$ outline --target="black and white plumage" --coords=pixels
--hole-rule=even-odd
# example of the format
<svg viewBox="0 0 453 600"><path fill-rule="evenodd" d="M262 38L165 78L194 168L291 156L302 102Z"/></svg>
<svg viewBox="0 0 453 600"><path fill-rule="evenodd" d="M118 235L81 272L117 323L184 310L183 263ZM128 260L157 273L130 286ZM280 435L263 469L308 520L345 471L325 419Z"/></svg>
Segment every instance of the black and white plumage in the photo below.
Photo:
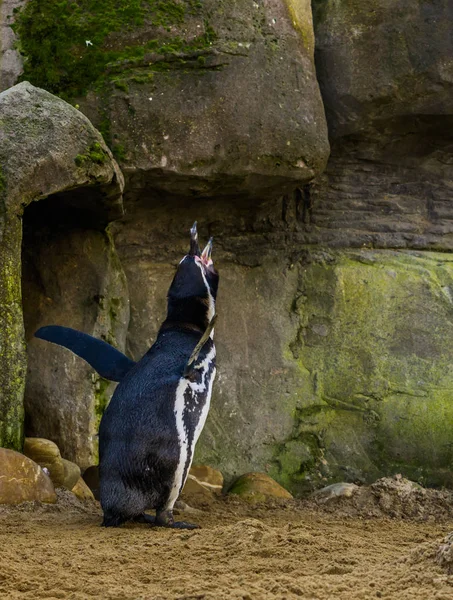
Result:
<svg viewBox="0 0 453 600"><path fill-rule="evenodd" d="M195 445L206 421L216 369L213 329L218 280L211 258L212 241L200 252L195 224L191 231L190 252L181 261L169 290L167 317L160 329L155 343L139 362L129 364L118 357L124 374L102 418L99 433L100 475L100 498L104 516L103 526L118 526L129 520L136 520L169 527L190 528L195 526L184 522L174 523L173 507L185 483L193 457ZM84 351L78 354L92 364L92 353ZM118 370L113 366L111 353L108 371L116 374ZM145 509L156 508L156 517L145 514ZM54 329L51 334L61 340Z"/></svg>

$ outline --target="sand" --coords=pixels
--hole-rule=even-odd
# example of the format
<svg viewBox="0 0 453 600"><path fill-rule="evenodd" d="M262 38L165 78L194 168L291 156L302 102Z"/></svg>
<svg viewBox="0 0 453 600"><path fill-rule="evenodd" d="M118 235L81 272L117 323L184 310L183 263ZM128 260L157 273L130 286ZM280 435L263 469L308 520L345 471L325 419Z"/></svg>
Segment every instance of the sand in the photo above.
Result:
<svg viewBox="0 0 453 600"><path fill-rule="evenodd" d="M97 503L81 503L66 492L55 506L25 505L18 507L0 507L0 598L11 600L61 599L154 600L236 599L253 600L305 598L326 600L383 598L415 600L451 600L453 596L453 576L436 563L436 552L442 539L453 529L451 516L414 518L373 516L362 506L358 508L351 504L325 507L306 502L292 502L253 507L232 498L220 499L201 514L183 514L178 517L198 522L203 528L191 531L168 530L136 524L117 529L99 528L101 513Z"/></svg>

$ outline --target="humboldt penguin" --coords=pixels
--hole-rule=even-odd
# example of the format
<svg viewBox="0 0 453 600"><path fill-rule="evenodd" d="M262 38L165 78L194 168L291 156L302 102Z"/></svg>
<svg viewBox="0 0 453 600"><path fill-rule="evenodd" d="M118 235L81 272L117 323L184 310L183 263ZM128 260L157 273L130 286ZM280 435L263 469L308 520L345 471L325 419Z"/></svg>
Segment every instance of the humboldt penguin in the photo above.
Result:
<svg viewBox="0 0 453 600"><path fill-rule="evenodd" d="M127 521L145 522L157 526L192 529L197 525L174 521L173 507L186 481L193 457L195 445L206 421L216 369L216 353L213 338L215 318L215 305L219 278L211 259L212 237L201 253L195 223L191 230L190 251L180 262L168 293L167 316L160 328L155 343L140 361L135 363L108 344L77 331L57 326L44 327L36 332L36 336L67 347L86 360L102 375L119 383L101 420L99 432L100 480L100 498L104 516L102 526L115 527ZM149 507L156 510L156 517L144 513Z"/></svg>

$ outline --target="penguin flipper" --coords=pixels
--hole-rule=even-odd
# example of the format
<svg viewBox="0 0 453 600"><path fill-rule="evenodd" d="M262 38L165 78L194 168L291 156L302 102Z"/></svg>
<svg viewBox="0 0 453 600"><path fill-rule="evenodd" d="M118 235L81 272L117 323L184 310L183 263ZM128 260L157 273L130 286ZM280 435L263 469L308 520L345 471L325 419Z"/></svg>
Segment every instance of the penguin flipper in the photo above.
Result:
<svg viewBox="0 0 453 600"><path fill-rule="evenodd" d="M109 344L88 334L66 327L53 325L42 327L34 333L35 337L60 345L70 350L88 363L104 378L108 380L117 382L121 381L128 372L136 363L125 355Z"/></svg>

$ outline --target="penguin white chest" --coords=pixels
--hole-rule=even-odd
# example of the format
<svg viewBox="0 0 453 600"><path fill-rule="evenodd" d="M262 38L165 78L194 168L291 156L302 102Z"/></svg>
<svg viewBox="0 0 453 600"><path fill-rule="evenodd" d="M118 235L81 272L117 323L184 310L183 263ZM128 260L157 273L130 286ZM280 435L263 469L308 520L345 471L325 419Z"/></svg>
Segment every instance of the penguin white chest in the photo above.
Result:
<svg viewBox="0 0 453 600"><path fill-rule="evenodd" d="M209 410L213 384L216 372L215 363L215 349L214 344L210 351L200 363L195 366L191 380L184 378L180 379L176 392L175 406L174 410L179 444L179 460L173 484L168 503L170 509L178 497L186 480L192 462L195 445L204 426Z"/></svg>

